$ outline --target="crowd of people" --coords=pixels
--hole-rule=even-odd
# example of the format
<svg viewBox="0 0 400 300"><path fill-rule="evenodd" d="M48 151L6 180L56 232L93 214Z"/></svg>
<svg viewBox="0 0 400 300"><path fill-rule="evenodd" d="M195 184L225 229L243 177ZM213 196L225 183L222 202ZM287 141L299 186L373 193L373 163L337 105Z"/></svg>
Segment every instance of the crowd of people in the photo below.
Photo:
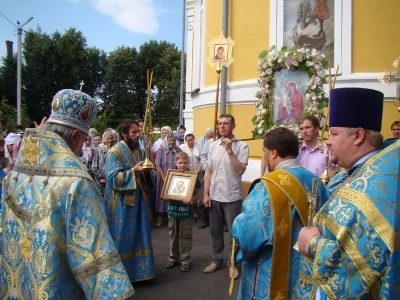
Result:
<svg viewBox="0 0 400 300"><path fill-rule="evenodd" d="M234 116L225 113L217 119L216 132L210 126L199 140L181 124L174 132L168 125L161 128L161 138L146 146L142 120L122 120L117 131L109 127L102 134L90 126L97 113L97 105L89 95L77 90L62 90L53 97L50 116L34 128L22 129L0 136L0 173L2 193L0 210L1 284L0 299L56 299L59 295L64 299L129 299L134 297L133 283L156 277L150 223L154 219L156 227L162 227L167 219L170 242L169 258L164 267L171 269L179 265L183 273L191 269L192 232L193 222L201 215L200 230L209 227L212 246L210 250L211 263L202 270L206 274L216 272L224 265L224 232L231 234L235 242L229 245L233 257L229 260L230 278L241 280L237 299L396 299L400 297L399 272L400 247L399 198L399 151L400 123L396 120L391 127L394 137L383 142L381 133L383 94L370 89L344 88L332 90L330 96L329 139L323 143L317 139L321 128L318 118L312 115L301 117L299 123L301 142L290 129L280 127L269 131L264 138L260 177L251 186L247 197L243 199L242 176L246 170L249 157L249 145L235 137L236 122ZM197 173L193 191L181 201L167 199L163 190L170 170ZM335 175L326 186L318 179L325 169L327 153L330 157L329 166ZM177 182L175 194L184 195L183 182ZM147 167L144 162L147 157L153 162L154 168Z"/></svg>

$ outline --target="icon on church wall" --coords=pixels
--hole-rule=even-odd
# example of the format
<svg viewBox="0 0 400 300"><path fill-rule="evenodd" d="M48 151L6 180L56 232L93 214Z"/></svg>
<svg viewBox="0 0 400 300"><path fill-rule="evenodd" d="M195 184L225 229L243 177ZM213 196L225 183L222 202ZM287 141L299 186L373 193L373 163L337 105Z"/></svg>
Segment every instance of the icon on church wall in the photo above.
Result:
<svg viewBox="0 0 400 300"><path fill-rule="evenodd" d="M283 70L275 73L274 104L274 121L280 125L285 124L297 124L304 112L306 99L304 94L307 90L308 86L309 77L306 71L299 71Z"/></svg>
<svg viewBox="0 0 400 300"><path fill-rule="evenodd" d="M305 44L310 48L315 49L323 53L327 59L331 61L331 67L333 67L334 59L334 53L335 43L334 39L335 35L335 0L284 0L283 25L284 32L283 41L283 45L293 48L294 47L298 49L303 48Z"/></svg>

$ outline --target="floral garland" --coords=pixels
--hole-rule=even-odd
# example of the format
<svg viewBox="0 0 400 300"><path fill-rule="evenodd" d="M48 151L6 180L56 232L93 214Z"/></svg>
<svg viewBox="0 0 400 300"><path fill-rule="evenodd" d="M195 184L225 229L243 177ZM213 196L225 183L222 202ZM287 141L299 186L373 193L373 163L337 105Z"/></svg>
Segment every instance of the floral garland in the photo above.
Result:
<svg viewBox="0 0 400 300"><path fill-rule="evenodd" d="M274 100L273 95L275 84L274 76L276 72L283 70L302 70L306 71L309 77L308 86L305 95L307 101L303 113L302 117L311 114L323 117L323 108L328 106L328 96L325 92L323 86L326 82L326 70L329 66L329 62L325 58L325 56L316 50L307 48L295 49L290 49L285 46L278 52L274 45L270 50L266 50L260 53L258 63L260 79L258 79L259 89L254 96L259 99L255 102L256 113L252 120L254 127L252 132L254 138L261 138L270 130L279 126L273 119L273 112L271 108ZM294 132L298 137L300 133L297 124L284 124L283 126L288 128Z"/></svg>

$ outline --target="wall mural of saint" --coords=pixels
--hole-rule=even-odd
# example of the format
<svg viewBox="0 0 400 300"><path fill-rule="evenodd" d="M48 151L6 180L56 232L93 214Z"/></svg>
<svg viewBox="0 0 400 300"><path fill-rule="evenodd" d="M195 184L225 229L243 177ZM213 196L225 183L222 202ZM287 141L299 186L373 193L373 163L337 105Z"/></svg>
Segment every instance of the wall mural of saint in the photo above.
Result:
<svg viewBox="0 0 400 300"><path fill-rule="evenodd" d="M331 63L331 68L334 62L334 8L335 10L334 0L284 0L284 39L283 44L289 47L294 47L298 49L308 45L308 47L321 51Z"/></svg>

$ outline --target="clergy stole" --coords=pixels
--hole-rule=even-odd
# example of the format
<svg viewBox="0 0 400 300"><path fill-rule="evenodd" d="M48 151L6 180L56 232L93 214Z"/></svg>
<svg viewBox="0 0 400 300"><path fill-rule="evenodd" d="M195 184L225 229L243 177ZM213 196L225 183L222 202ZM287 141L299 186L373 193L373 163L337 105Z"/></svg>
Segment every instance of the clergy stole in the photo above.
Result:
<svg viewBox="0 0 400 300"><path fill-rule="evenodd" d="M288 299L288 294L291 250L292 216L292 207L293 205L300 216L303 225L307 223L308 210L307 195L301 183L295 176L288 172L283 170L276 170L261 177L260 180L262 181L270 196L272 213L274 221L274 235L272 258L272 263L270 289L271 299Z"/></svg>
<svg viewBox="0 0 400 300"><path fill-rule="evenodd" d="M122 140L123 144L119 147L115 146L110 149L109 152L113 152L115 156L121 165L124 166L126 171L130 169L133 171L134 166L139 162L144 160L145 156L143 149L139 148L134 151L132 151L126 143ZM141 172L134 172L133 191L123 193L123 198L126 205L130 206L134 206L135 201L136 197L136 190L138 185L142 193L142 195L145 201L148 202L148 194L146 193L145 178ZM118 178L119 186L122 186L123 180L123 174L122 172L118 174ZM117 188L117 190L113 190L113 202L120 192Z"/></svg>

